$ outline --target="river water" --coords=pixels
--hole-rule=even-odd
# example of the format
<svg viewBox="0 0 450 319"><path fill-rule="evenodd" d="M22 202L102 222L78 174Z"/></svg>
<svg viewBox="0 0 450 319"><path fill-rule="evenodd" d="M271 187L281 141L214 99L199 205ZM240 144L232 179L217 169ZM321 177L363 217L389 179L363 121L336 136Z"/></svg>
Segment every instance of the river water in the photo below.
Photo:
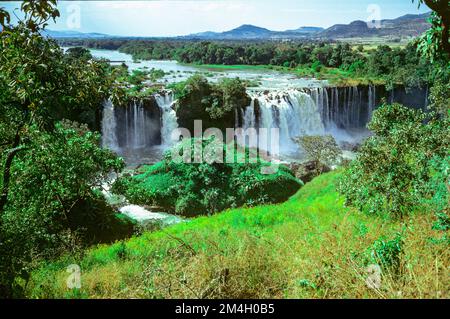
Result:
<svg viewBox="0 0 450 319"><path fill-rule="evenodd" d="M223 78L234 78L238 77L244 80L254 81L260 83L259 88L268 89L278 89L314 87L321 87L328 82L315 79L300 78L293 75L270 70L252 69L239 70L198 67L190 65L181 64L176 61L163 61L155 60L135 62L131 55L112 50L105 50L91 49L90 52L94 57L107 59L111 61L121 61L114 64L126 63L130 71L135 70L148 70L153 68L163 70L166 74L163 78L157 81L163 84L173 83L183 81L195 74L200 74L206 77L210 82L215 82Z"/></svg>

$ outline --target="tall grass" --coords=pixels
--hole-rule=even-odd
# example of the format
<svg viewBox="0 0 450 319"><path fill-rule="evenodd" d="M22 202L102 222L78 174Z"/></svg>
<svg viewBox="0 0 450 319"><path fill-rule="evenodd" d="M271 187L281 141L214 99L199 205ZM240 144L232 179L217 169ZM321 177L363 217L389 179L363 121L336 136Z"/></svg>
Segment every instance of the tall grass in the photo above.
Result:
<svg viewBox="0 0 450 319"><path fill-rule="evenodd" d="M340 173L333 172L319 177L304 187L285 204L233 210L210 217L202 217L158 232L150 233L112 245L95 247L79 257L68 256L55 263L44 265L34 272L27 287L28 296L34 298L277 298L449 298L449 254L448 243L435 243L430 239L443 235L432 229L433 215L425 212L400 222L371 217L343 206L343 200L337 193L335 189ZM367 284L367 256L371 254L374 243L381 238L392 238L399 233L403 234L399 268L395 273L389 268L383 269L380 286L369 288ZM82 270L81 289L71 290L66 287L67 276L66 267L74 263L80 264Z"/></svg>

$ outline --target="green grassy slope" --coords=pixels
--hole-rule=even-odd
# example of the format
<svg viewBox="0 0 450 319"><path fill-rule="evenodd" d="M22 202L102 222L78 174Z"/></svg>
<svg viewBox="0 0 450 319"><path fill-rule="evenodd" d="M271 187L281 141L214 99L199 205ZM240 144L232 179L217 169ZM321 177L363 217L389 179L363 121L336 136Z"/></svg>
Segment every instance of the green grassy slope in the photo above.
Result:
<svg viewBox="0 0 450 319"><path fill-rule="evenodd" d="M430 229L433 221L430 215L419 215L401 223L368 216L344 207L343 200L335 190L340 173L334 172L319 177L305 186L287 202L277 205L231 210L209 217L200 217L188 222L112 245L92 248L79 258L67 257L55 263L45 265L34 273L27 287L27 296L35 298L51 297L80 298L330 298L449 297L449 291L445 284L449 266L449 253L445 246L430 246L429 237L439 235ZM364 257L374 241L381 237L392 238L396 232L404 231L404 249L400 274L395 275L384 274L380 289L371 289L366 286L367 271ZM81 266L81 289L68 289L66 267L74 263Z"/></svg>

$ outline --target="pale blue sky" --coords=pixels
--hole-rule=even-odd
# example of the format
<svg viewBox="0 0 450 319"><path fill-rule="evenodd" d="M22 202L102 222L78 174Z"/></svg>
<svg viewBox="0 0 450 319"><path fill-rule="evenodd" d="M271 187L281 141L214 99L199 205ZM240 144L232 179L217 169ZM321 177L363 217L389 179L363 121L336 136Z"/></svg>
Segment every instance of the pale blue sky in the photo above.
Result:
<svg viewBox="0 0 450 319"><path fill-rule="evenodd" d="M54 26L52 22L48 28L54 30L73 30L83 32L97 32L115 35L144 36L174 36L206 31L225 31L244 24L252 24L274 30L296 29L301 26L316 26L327 27L339 23L348 23L355 20L370 20L370 17L385 19L395 18L408 13L414 14L428 12L428 8L424 5L420 10L409 0L295 0L195 0L131 1L120 1L60 1L58 6L61 12L61 17ZM10 11L19 6L20 2L0 1L0 7L5 7Z"/></svg>

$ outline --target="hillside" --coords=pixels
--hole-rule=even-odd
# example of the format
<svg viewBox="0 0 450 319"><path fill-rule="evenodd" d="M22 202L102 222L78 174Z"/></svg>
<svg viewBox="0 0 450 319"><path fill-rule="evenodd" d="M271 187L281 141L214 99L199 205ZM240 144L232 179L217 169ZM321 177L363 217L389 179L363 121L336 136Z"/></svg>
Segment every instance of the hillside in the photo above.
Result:
<svg viewBox="0 0 450 319"><path fill-rule="evenodd" d="M377 29L368 27L366 21L354 21L349 24L338 24L326 29L320 27L308 26L303 26L296 29L283 31L275 31L260 27L248 24L243 25L231 30L223 32L215 32L209 31L176 37L180 39L225 40L253 40L276 39L294 39L317 38L334 39L360 37L373 37L377 36L386 37L415 37L421 34L428 29L430 25L427 20L431 13L416 15L410 14L394 19L380 20L381 28ZM145 37L119 37L97 33L84 33L76 31L56 31L48 30L43 33L47 36L58 39L70 38L89 39L123 38L138 39L145 39ZM155 39L156 37L148 37Z"/></svg>
<svg viewBox="0 0 450 319"><path fill-rule="evenodd" d="M59 31L49 30L45 30L41 32L44 36L57 39L70 38L94 39L99 39L114 38L114 36L98 33L86 33L75 31Z"/></svg>
<svg viewBox="0 0 450 319"><path fill-rule="evenodd" d="M362 37L373 37L377 36L388 37L415 37L421 34L428 29L430 25L427 20L430 16L430 13L416 15L410 14L394 19L387 19L379 21L382 28L369 28L366 21L354 21L349 24L337 24L325 30L319 27L301 27L295 30L277 31L273 31L263 28L251 25L243 25L235 29L228 31L219 33L215 32L205 32L189 35L182 38L192 38L216 40L267 39L284 39L307 38L323 38L332 39Z"/></svg>
<svg viewBox="0 0 450 319"><path fill-rule="evenodd" d="M449 252L443 245L431 244L430 239L439 235L437 231L432 231L433 214L416 216L402 223L368 216L344 207L343 200L335 190L341 173L334 172L322 176L309 183L287 202L279 205L232 210L209 217L203 217L156 232L151 233L109 246L100 246L87 251L81 258L67 257L55 263L49 264L34 272L27 287L28 297L37 298L244 298L418 298L450 297L448 287L443 286L449 263ZM380 288L372 289L367 287L367 268L374 242L389 247L399 231L402 235L401 266L397 271L386 269ZM80 265L82 289L68 290L66 286L66 267L74 263Z"/></svg>
<svg viewBox="0 0 450 319"><path fill-rule="evenodd" d="M331 39L342 38L365 37L372 37L376 36L389 37L417 37L431 27L427 20L430 16L430 12L425 14L417 15L407 15L394 19L388 20L388 19L379 21L381 28L370 28L365 21L355 21L349 24L338 24L331 27L318 34L319 37Z"/></svg>
<svg viewBox="0 0 450 319"><path fill-rule="evenodd" d="M289 38L294 38L312 36L323 30L323 28L317 27L301 27L297 29L293 30L281 31L274 31L256 26L247 24L246 24L236 28L228 31L222 32L205 32L193 34L183 37L184 38L188 38L208 39L212 40L216 39L225 40L257 39L266 39Z"/></svg>

